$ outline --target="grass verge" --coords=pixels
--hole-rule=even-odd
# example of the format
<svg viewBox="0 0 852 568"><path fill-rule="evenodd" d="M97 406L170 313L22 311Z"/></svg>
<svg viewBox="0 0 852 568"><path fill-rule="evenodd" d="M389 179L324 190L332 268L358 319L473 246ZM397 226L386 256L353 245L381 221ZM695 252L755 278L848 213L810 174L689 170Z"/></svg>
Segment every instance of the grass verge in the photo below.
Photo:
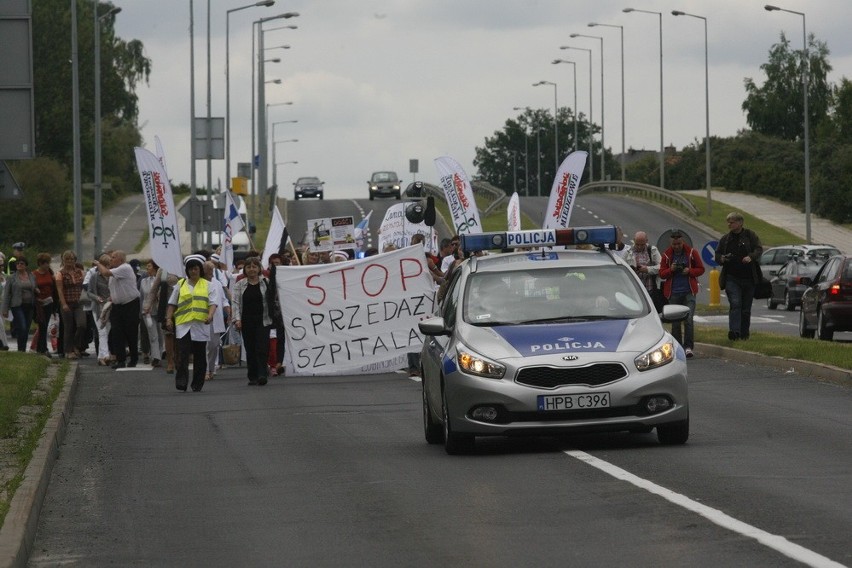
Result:
<svg viewBox="0 0 852 568"><path fill-rule="evenodd" d="M0 489L0 526L4 520L15 492L22 482L24 472L42 436L44 426L50 415L52 407L64 384L69 368L68 362L54 363L39 355L30 353L7 352L0 355L0 440L2 451L0 458L0 469L3 473ZM59 366L56 376L48 385L39 385L51 363ZM19 421L19 413L25 406L29 411L26 415L30 420Z"/></svg>

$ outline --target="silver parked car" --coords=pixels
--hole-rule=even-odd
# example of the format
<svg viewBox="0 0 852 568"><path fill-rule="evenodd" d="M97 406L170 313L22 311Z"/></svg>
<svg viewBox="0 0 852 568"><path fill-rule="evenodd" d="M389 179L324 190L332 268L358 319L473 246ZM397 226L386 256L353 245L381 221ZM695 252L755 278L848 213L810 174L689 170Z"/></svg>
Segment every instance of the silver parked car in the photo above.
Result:
<svg viewBox="0 0 852 568"><path fill-rule="evenodd" d="M790 260L799 258L810 259L823 262L833 256L841 254L841 251L832 245L818 244L816 245L785 245L766 248L760 257L759 261L764 277L769 280L776 276L779 269Z"/></svg>
<svg viewBox="0 0 852 568"><path fill-rule="evenodd" d="M643 285L628 265L605 245L615 242L615 227L573 229L572 241L598 245L597 250L539 250L472 257L457 268L434 318L420 322L419 329L426 335L421 360L424 429L427 442L443 444L450 455L473 450L476 436L502 436L599 431L625 431L647 433L655 429L662 444L684 444L690 436L686 353L665 329ZM462 237L464 250L503 248L515 245L539 246L556 243L557 235L569 230L487 234ZM669 322L687 318L688 307L672 305L664 307L662 319Z"/></svg>

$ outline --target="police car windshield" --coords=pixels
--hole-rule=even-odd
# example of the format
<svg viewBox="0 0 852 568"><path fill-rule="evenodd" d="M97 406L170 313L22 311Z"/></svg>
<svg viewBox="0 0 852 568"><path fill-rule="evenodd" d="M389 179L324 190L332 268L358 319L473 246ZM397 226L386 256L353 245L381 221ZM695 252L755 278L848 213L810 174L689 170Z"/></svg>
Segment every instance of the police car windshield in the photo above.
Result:
<svg viewBox="0 0 852 568"><path fill-rule="evenodd" d="M476 273L471 275L466 286L464 309L464 320L471 325L485 326L583 321L603 319L630 319L647 315L650 309L634 277L623 266L609 265L578 268L556 267L531 270L504 271L492 273Z"/></svg>

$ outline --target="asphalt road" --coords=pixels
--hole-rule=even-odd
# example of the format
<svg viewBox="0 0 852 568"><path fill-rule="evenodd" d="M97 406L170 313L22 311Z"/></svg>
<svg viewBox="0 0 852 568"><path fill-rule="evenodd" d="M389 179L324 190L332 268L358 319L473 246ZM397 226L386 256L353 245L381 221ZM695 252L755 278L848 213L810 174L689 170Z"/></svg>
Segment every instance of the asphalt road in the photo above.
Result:
<svg viewBox="0 0 852 568"><path fill-rule="evenodd" d="M84 361L73 416L51 479L29 566L577 566L783 566L851 564L852 503L851 390L762 368L699 357L689 362L692 435L686 446L660 447L654 434L624 434L532 439L479 439L475 455L452 457L423 441L420 384L400 374L325 378L274 378L267 387L247 387L243 369L229 369L197 394L176 392L170 374L141 370L111 371Z"/></svg>

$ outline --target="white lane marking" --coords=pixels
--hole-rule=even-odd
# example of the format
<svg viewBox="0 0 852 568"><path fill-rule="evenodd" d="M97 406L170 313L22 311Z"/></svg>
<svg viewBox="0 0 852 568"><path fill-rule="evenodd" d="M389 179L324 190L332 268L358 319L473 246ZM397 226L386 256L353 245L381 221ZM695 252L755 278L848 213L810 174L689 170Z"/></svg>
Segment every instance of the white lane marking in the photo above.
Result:
<svg viewBox="0 0 852 568"><path fill-rule="evenodd" d="M142 202L135 207L131 211L124 219L117 229L103 246L104 250L107 250L109 246L116 237L122 230L125 225L130 218L134 215L135 211L141 207Z"/></svg>
<svg viewBox="0 0 852 568"><path fill-rule="evenodd" d="M580 460L618 479L625 481L695 513L724 528L756 540L762 544L777 551L786 556L812 567L827 568L845 568L841 564L792 542L783 537L769 533L758 528L738 520L716 509L698 503L681 494L672 491L628 472L612 464L581 451L565 450L565 454Z"/></svg>

